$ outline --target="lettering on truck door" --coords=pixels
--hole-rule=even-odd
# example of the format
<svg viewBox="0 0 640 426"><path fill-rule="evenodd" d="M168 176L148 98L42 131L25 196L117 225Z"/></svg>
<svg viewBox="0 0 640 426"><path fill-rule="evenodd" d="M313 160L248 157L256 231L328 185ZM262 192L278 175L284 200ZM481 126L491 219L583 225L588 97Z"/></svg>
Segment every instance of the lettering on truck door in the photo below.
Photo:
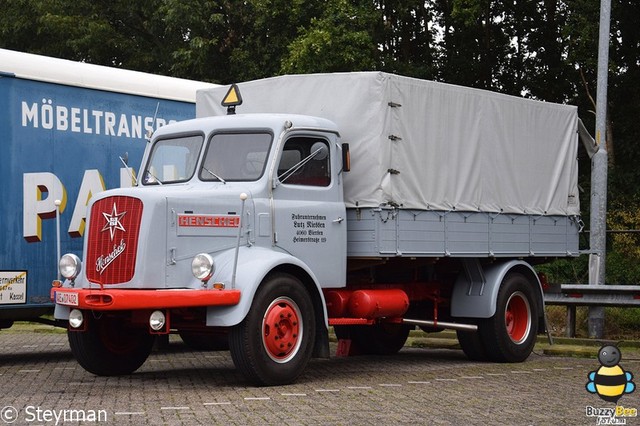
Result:
<svg viewBox="0 0 640 426"><path fill-rule="evenodd" d="M343 187L336 182L334 168L339 166L331 160L336 156L335 142L325 138L293 135L285 142L277 170L278 185L274 192L276 245L302 260L312 269L321 285L336 286L344 280L344 270L346 263L346 232L345 209L341 193Z"/></svg>

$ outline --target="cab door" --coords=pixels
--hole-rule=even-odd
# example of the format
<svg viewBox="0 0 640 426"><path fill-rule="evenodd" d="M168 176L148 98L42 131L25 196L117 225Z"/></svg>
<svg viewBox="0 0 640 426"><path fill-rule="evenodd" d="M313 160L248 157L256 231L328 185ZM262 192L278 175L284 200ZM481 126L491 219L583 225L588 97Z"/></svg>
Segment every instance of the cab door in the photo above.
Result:
<svg viewBox="0 0 640 426"><path fill-rule="evenodd" d="M343 198L342 180L339 175L341 167L341 154L338 147L336 135L328 134L294 133L289 135L282 146L274 182L273 198L274 212L274 239L275 245L305 262L311 269L322 287L340 287L345 285L346 265L346 213Z"/></svg>

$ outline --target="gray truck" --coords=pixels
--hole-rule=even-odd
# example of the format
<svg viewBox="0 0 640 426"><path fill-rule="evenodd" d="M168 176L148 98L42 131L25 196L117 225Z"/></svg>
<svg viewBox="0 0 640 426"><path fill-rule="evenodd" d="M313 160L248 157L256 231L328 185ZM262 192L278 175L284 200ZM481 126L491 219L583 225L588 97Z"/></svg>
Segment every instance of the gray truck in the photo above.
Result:
<svg viewBox="0 0 640 426"><path fill-rule="evenodd" d="M411 329L418 327L427 332L455 329L464 353L471 359L499 362L521 362L530 356L537 334L545 329L543 284L534 266L559 257L577 256L581 226L577 180L578 119L577 108L378 72L281 76L197 92L196 119L164 126L156 131L146 147L136 187L104 191L93 197L88 208L83 255L68 253L59 262L64 281L53 289L56 319L67 321L71 350L83 368L97 375L130 374L139 368L150 354L155 336L175 332L190 340L212 341L229 348L234 363L248 380L258 385L290 384L302 373L311 357L329 357L329 326L336 331L339 355L397 353L403 346Z"/></svg>

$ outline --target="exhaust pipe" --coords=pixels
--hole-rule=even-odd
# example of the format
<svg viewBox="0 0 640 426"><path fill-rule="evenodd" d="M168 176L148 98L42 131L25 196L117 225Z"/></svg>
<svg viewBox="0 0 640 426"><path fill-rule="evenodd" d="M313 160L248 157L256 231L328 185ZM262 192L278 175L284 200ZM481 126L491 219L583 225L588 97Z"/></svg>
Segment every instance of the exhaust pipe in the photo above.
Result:
<svg viewBox="0 0 640 426"><path fill-rule="evenodd" d="M459 330L464 331L474 331L474 332L478 330L478 326L473 324L465 324L455 323L440 321L419 320L409 319L402 319L402 323L405 324L420 326L426 326L447 329Z"/></svg>

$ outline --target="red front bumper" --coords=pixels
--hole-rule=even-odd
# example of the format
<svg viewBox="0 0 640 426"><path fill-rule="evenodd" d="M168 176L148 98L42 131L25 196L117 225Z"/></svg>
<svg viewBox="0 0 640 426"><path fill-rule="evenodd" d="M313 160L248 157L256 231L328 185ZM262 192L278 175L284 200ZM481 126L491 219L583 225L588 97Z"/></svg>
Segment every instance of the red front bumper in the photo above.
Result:
<svg viewBox="0 0 640 426"><path fill-rule="evenodd" d="M142 290L130 289L115 289L109 290L89 289L55 288L53 294L55 303L72 308L96 310L124 310L181 308L215 306L228 306L238 304L241 296L240 290L221 290L205 289L201 290L187 289Z"/></svg>

